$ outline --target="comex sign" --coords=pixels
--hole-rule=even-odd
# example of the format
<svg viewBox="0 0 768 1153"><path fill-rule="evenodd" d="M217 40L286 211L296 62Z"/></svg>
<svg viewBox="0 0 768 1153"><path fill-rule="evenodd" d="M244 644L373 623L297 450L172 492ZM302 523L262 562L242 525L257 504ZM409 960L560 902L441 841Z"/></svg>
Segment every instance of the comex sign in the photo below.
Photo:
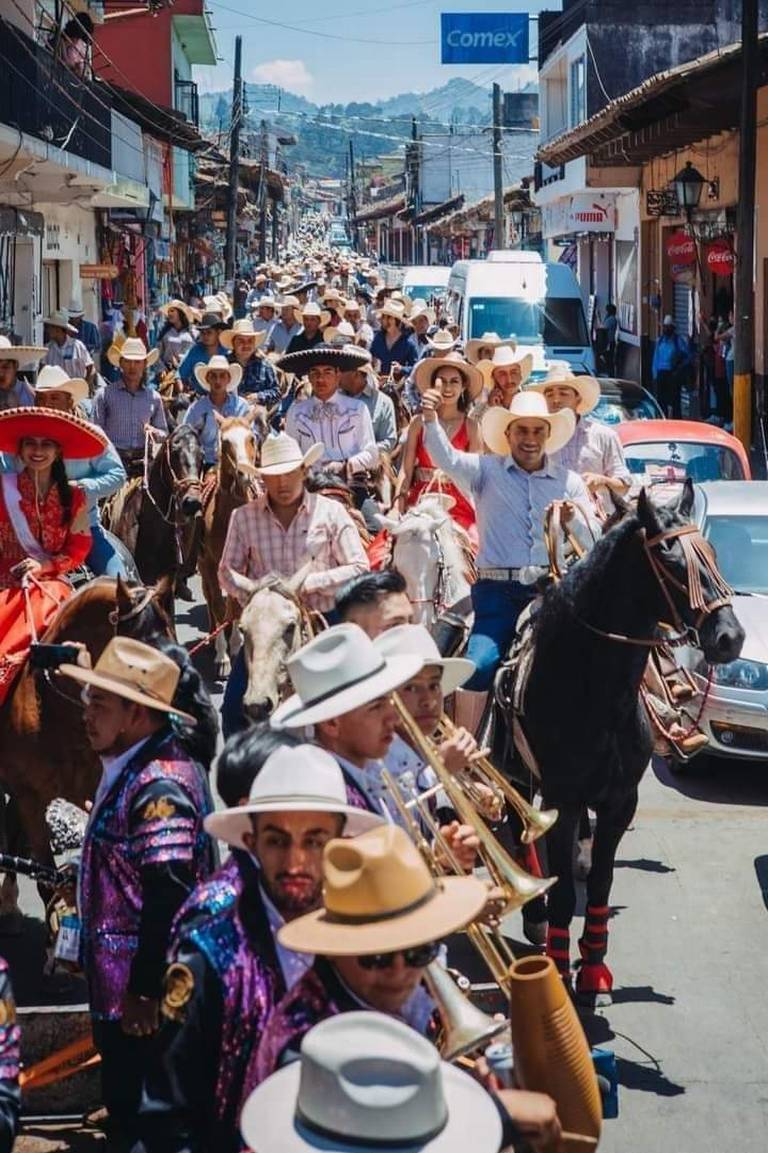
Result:
<svg viewBox="0 0 768 1153"><path fill-rule="evenodd" d="M469 14L445 13L441 14L441 60L443 64L507 63L512 64L529 63L529 16L525 13L498 13L473 13Z"/></svg>

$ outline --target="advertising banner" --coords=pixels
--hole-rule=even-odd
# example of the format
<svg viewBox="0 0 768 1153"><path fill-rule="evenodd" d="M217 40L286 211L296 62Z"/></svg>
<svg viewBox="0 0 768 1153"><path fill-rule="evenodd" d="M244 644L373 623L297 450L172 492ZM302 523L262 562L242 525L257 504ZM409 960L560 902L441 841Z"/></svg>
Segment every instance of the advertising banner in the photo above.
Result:
<svg viewBox="0 0 768 1153"><path fill-rule="evenodd" d="M686 232L682 230L676 230L668 236L666 242L666 252L670 275L673 281L685 283L692 283L695 277L696 249L694 239Z"/></svg>
<svg viewBox="0 0 768 1153"><path fill-rule="evenodd" d="M527 64L529 60L529 17L527 13L496 12L492 13L441 13L441 63L446 64Z"/></svg>
<svg viewBox="0 0 768 1153"><path fill-rule="evenodd" d="M712 242L705 250L704 262L708 270L718 277L728 278L734 274L735 261L733 249L730 242L726 239L720 239Z"/></svg>

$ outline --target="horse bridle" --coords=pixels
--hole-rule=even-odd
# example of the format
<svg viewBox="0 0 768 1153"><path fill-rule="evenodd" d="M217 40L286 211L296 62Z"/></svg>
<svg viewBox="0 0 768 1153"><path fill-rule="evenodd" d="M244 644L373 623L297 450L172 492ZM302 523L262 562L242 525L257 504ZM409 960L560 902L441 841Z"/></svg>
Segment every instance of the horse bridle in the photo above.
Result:
<svg viewBox="0 0 768 1153"><path fill-rule="evenodd" d="M415 606L425 604L431 605L436 617L445 608L444 597L447 567L444 550L436 530L433 537L437 550L437 573L433 591L430 597L409 599L410 603ZM394 558L394 539L390 549L389 559L391 568ZM412 509L408 511L412 515L419 515L418 510Z"/></svg>
<svg viewBox="0 0 768 1153"><path fill-rule="evenodd" d="M152 461L150 458L149 447L154 437L154 430L147 429L145 436L144 472L142 483L142 487L151 503L164 522L178 530L179 522L176 515L170 516L174 508L178 511L178 500L184 496L191 489L201 487L201 477L179 477L174 470L171 458L170 444L171 436L165 437L160 451L164 456L164 463L171 478L171 489L167 509L164 513L150 491L149 480Z"/></svg>

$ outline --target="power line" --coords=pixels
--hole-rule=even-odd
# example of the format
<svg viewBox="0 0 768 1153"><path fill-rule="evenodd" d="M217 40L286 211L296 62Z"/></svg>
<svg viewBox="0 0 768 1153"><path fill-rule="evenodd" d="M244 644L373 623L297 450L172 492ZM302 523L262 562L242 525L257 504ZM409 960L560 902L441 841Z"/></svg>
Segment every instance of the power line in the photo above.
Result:
<svg viewBox="0 0 768 1153"><path fill-rule="evenodd" d="M269 26L301 34L348 43L369 44L380 46L389 46L401 48L431 46L435 45L435 40L419 41L384 41L376 39L367 39L327 33L266 19L230 7L217 1L218 8L232 13L242 19Z"/></svg>

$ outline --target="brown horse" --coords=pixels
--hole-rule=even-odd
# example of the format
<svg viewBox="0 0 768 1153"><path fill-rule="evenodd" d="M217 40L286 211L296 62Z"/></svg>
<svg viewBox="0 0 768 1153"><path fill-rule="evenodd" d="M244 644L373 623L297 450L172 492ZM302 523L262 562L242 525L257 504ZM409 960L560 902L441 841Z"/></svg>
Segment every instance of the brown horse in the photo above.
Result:
<svg viewBox="0 0 768 1153"><path fill-rule="evenodd" d="M36 672L26 664L0 711L0 787L10 793L15 803L25 848L36 861L52 863L45 813L46 805L58 795L81 806L93 796L102 768L86 739L77 690L54 673ZM41 638L44 644L84 642L95 663L110 638L117 632L144 640L172 633L172 624L162 605L169 592L162 582L154 588L130 587L120 579L99 578L76 592L65 602Z"/></svg>
<svg viewBox="0 0 768 1153"><path fill-rule="evenodd" d="M259 457L259 447L268 430L266 410L258 406L244 417L218 418L220 439L219 462L213 481L207 481L203 495L203 528L198 560L198 567L208 612L209 628L212 632L227 621L234 620L238 614L237 606L224 597L218 579L218 569L232 513L253 498L258 490L255 470ZM226 631L222 630L215 637L215 673L218 679L226 678L231 670Z"/></svg>

